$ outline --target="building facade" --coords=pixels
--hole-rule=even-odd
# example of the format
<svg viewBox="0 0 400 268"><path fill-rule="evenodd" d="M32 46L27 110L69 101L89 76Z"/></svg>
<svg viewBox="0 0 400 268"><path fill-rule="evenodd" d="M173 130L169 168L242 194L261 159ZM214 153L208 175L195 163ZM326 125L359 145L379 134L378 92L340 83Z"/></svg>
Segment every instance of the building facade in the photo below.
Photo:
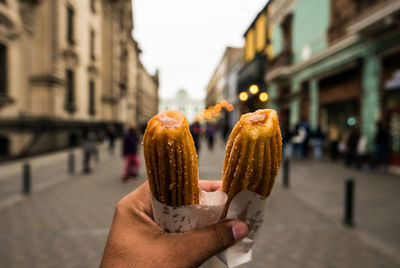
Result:
<svg viewBox="0 0 400 268"><path fill-rule="evenodd" d="M18 157L66 147L77 144L77 139L85 129L100 131L110 124L114 124L120 130L125 123L136 123L137 117L138 73L145 73L146 69L138 70L141 65L139 56L140 50L132 35L133 28L132 5L130 0L113 1L109 0L13 0L0 1L0 64L1 68L0 87L0 158ZM154 92L154 87L148 88L144 85L138 90Z"/></svg>
<svg viewBox="0 0 400 268"><path fill-rule="evenodd" d="M158 94L159 82L159 74L158 69L154 75L150 75L140 61L137 69L138 73L137 81L138 85L137 98L137 123L140 128L144 131L148 121L158 112L159 98Z"/></svg>
<svg viewBox="0 0 400 268"><path fill-rule="evenodd" d="M277 109L282 120L287 120L292 127L302 120L308 121L314 130L320 125L324 131L330 123L338 124L343 133L349 120L354 121L368 142L367 147L371 152L376 131L376 121L382 121L389 127L392 138L392 163L400 164L399 152L399 112L400 104L398 80L400 49L400 2L392 0L373 1L369 0L358 1L352 0L293 0L277 1L271 0L264 9L267 15L266 35L270 35L268 42L270 46L264 74L264 80L268 88L269 97L268 106Z"/></svg>
<svg viewBox="0 0 400 268"><path fill-rule="evenodd" d="M206 89L206 99L205 103L206 109L219 103L223 100L227 101L237 107L238 103L237 99L238 91L237 85L238 81L238 75L243 63L243 49L231 47L227 47L210 80ZM222 116L219 120L220 125L224 126L228 125L228 129L232 129L238 118L238 108L233 112L228 112L227 110L223 110Z"/></svg>
<svg viewBox="0 0 400 268"><path fill-rule="evenodd" d="M204 100L191 98L188 94L186 90L180 89L177 93L173 98L166 98L160 100L159 109L160 111L169 110L175 110L179 111L185 115L190 124L194 122L195 118L203 111L204 107Z"/></svg>

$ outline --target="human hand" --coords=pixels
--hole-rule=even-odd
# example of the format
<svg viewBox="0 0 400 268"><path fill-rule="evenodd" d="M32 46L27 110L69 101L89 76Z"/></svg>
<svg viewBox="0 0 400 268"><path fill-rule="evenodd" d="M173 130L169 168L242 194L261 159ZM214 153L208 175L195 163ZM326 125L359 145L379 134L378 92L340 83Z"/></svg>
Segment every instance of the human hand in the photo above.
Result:
<svg viewBox="0 0 400 268"><path fill-rule="evenodd" d="M183 233L168 233L162 230L152 219L151 197L149 187L147 181L135 190L123 198L118 202L114 217L100 267L197 267L214 255L222 251L232 245L246 236L248 229L245 223L238 221L226 221L215 224L206 228ZM206 191L213 191L218 190L221 186L221 181L200 181L199 184L202 189Z"/></svg>

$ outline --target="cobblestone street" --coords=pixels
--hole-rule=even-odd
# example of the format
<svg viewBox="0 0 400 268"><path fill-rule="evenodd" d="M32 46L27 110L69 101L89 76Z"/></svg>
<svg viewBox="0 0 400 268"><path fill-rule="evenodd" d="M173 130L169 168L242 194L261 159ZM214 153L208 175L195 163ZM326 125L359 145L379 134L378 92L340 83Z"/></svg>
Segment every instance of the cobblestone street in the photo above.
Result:
<svg viewBox="0 0 400 268"><path fill-rule="evenodd" d="M398 227L400 223L399 200L400 177L392 175L373 173L369 174L345 169L338 163L305 161L292 163L290 189L284 189L279 177L269 204L262 230L254 249L254 261L241 267L400 267L399 233ZM66 178L50 186L18 200L3 206L13 196L3 197L0 202L0 262L2 267L98 267L116 203L121 197L142 183L145 179L144 162L140 172L140 178L133 182L126 184L121 183L122 160L117 152L114 157L108 157L104 151L100 163L95 165L93 173L87 176L77 173L73 177L65 174L65 161L58 167ZM217 143L212 154L206 149L206 144L202 144L199 162L201 179L220 179L224 153L223 144ZM357 180L356 199L356 227L352 229L342 227L343 187L343 179L351 176ZM10 180L11 166L0 166L0 181ZM209 262L207 267L224 267L218 260L214 259ZM14 180L20 179L16 171ZM56 167L50 162L56 160L48 160L50 166ZM41 170L47 167L41 166Z"/></svg>

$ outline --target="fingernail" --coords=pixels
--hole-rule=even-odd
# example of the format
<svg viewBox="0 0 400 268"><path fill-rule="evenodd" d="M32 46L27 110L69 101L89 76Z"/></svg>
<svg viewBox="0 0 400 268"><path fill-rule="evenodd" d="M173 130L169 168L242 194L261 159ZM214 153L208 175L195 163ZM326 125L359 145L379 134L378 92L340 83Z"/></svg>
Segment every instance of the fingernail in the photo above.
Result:
<svg viewBox="0 0 400 268"><path fill-rule="evenodd" d="M239 221L233 224L235 225L232 226L232 230L235 240L236 241L240 240L246 236L248 232L248 228L247 225L243 222Z"/></svg>

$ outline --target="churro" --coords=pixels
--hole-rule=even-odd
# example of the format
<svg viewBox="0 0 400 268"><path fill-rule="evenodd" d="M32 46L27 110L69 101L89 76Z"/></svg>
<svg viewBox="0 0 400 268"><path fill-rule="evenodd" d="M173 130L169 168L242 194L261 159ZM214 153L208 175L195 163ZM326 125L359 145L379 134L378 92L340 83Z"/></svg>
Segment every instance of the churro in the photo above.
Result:
<svg viewBox="0 0 400 268"><path fill-rule="evenodd" d="M270 195L280 165L282 154L282 142L280 129L277 115L274 110L266 109L242 115L239 122L235 126L229 138L225 156L222 178L222 190L228 194L228 201L224 212L224 216L231 201L237 193L243 190L249 190L257 193L265 197Z"/></svg>
<svg viewBox="0 0 400 268"><path fill-rule="evenodd" d="M189 125L187 120L184 115L177 111L168 110L159 113L149 121L143 139L143 146L149 184L152 195L161 203L175 207L186 205L199 204L198 171L196 152L193 140L189 130Z"/></svg>

